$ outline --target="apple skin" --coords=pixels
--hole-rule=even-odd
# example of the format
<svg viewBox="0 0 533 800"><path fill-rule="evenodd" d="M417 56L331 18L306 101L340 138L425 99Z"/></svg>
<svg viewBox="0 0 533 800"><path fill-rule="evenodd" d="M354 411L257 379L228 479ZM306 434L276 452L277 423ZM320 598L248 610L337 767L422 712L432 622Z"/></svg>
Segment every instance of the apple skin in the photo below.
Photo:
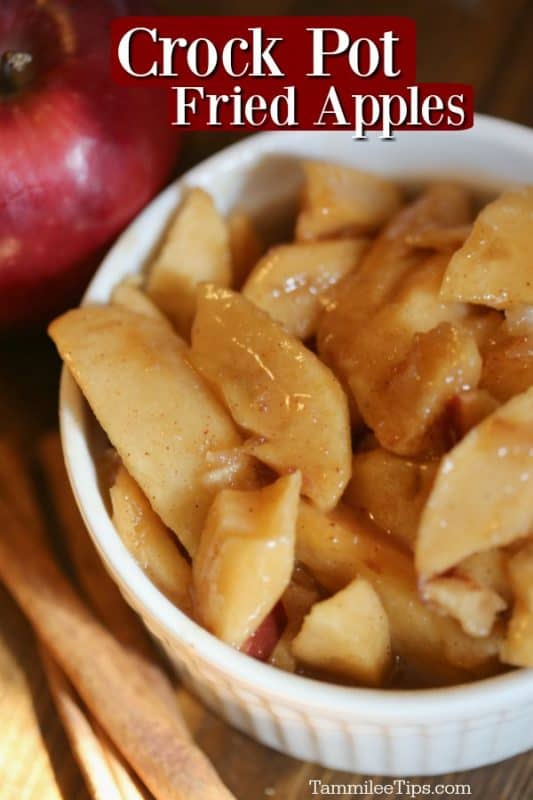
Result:
<svg viewBox="0 0 533 800"><path fill-rule="evenodd" d="M42 322L78 298L105 247L164 184L176 160L179 143L176 133L167 123L166 91L141 85L127 89L114 84L110 76L110 22L116 16L154 11L146 2L106 0L0 0L0 56L8 50L32 53L35 77L21 90L0 95L0 330L30 322Z"/></svg>
<svg viewBox="0 0 533 800"><path fill-rule="evenodd" d="M261 661L267 661L270 657L285 627L287 620L284 608L280 600L274 607L255 631L242 646L242 651L248 655Z"/></svg>

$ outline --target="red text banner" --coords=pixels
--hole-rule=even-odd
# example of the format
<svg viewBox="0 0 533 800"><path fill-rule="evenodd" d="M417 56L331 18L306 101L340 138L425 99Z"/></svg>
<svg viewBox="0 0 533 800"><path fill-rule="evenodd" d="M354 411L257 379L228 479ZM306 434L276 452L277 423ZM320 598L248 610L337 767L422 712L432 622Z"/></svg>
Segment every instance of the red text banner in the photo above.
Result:
<svg viewBox="0 0 533 800"><path fill-rule="evenodd" d="M124 85L150 82L167 85L169 124L189 130L222 129L350 129L355 139L364 139L368 130L379 130L383 139L393 138L396 130L459 129L471 127L473 120L473 94L471 86L445 83L421 84L416 83L416 32L413 20L401 17L121 17L112 24L112 73L115 80Z"/></svg>

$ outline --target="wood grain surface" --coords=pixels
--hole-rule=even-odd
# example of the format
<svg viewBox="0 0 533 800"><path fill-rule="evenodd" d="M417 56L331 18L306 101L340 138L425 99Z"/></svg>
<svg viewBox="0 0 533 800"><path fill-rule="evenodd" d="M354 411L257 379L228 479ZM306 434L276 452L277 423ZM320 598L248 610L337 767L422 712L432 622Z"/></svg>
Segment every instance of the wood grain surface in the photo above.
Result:
<svg viewBox="0 0 533 800"><path fill-rule="evenodd" d="M245 0L181 2L177 0L160 0L159 5L164 13L201 14L371 14L403 13L416 19L418 31L418 79L470 82L474 85L478 110L533 126L533 3L529 0L339 0L332 2L308 0ZM87 800L88 796L50 698L31 631L9 596L0 586L0 800ZM366 777L334 772L288 758L261 746L228 727L178 687L179 702L194 735L238 800L302 800L312 797L308 780L316 778L332 783L359 783ZM0 433L14 436L26 452L30 452L40 432L55 425L59 364L52 347L42 332L26 336L0 338ZM481 800L527 800L533 796L533 752L488 768L420 780L433 786L446 781L471 785L471 797ZM234 134L205 133L188 136L179 168L183 170L237 138ZM373 776L375 785L391 781ZM216 22L206 19L206 30Z"/></svg>

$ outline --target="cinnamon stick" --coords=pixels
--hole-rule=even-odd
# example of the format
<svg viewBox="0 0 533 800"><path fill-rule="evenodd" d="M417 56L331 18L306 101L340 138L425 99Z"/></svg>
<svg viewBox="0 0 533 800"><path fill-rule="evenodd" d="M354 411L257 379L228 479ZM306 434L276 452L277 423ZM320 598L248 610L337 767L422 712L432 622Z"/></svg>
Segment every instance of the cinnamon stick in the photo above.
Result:
<svg viewBox="0 0 533 800"><path fill-rule="evenodd" d="M54 431L43 436L38 443L38 455L45 482L76 579L89 605L98 618L120 643L124 645L147 673L147 679L180 720L185 734L190 735L180 714L175 692L169 680L158 663L158 656L140 620L124 600L118 588L106 571L88 533L73 496L64 462L59 434Z"/></svg>
<svg viewBox="0 0 533 800"><path fill-rule="evenodd" d="M116 762L121 759L114 749L112 744L101 730L89 718L61 670L43 647L40 647L41 660L53 698L75 758L79 765L91 795L96 800L148 800L148 792L138 784L122 762L118 768L122 770L119 781L116 771Z"/></svg>
<svg viewBox="0 0 533 800"><path fill-rule="evenodd" d="M41 643L39 647L40 657L49 688L76 760L81 770L90 793L97 800L149 800L147 790L140 786L102 730L98 729L80 702L71 685ZM19 508L33 528L35 534L46 548L48 544L33 486L22 458L14 446L0 439L0 484L12 507Z"/></svg>
<svg viewBox="0 0 533 800"><path fill-rule="evenodd" d="M38 533L11 507L3 484L0 488L0 576L26 614L44 644L68 677L83 701L126 759L157 799L166 800L229 800L232 796L222 783L206 757L183 734L183 728L158 694L147 681L145 672L126 649L101 626L81 601L52 559Z"/></svg>

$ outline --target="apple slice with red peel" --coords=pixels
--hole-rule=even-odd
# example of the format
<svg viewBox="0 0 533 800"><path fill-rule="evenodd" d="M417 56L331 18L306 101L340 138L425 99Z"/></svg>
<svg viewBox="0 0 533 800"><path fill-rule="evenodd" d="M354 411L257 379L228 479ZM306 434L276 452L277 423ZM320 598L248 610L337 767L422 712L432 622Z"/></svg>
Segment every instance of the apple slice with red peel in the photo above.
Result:
<svg viewBox="0 0 533 800"><path fill-rule="evenodd" d="M245 643L242 648L243 652L260 661L267 661L270 657L276 646L287 622L287 617L282 603L278 602L267 616Z"/></svg>

